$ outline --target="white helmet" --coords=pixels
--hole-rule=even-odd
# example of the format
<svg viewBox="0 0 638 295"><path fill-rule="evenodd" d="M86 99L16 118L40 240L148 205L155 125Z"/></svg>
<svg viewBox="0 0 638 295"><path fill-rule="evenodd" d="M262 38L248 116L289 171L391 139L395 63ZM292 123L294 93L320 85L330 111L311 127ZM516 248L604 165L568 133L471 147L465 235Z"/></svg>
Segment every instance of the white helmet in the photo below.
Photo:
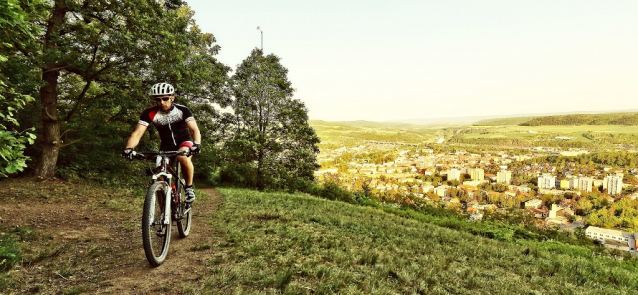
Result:
<svg viewBox="0 0 638 295"><path fill-rule="evenodd" d="M150 94L152 96L169 95L173 95L175 90L173 86L167 83L157 83L151 87Z"/></svg>

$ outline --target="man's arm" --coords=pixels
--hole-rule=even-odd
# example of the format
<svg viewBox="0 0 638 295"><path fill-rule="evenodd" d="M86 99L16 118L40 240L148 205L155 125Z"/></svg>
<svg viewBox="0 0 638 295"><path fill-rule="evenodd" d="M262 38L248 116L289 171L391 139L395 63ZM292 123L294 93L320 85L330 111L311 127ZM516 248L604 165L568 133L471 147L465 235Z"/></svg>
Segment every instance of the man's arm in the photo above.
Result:
<svg viewBox="0 0 638 295"><path fill-rule="evenodd" d="M128 140L126 146L126 148L134 148L138 145L140 140L147 128L148 127L141 124L138 124L136 128L131 135Z"/></svg>
<svg viewBox="0 0 638 295"><path fill-rule="evenodd" d="M201 135L195 120L191 120L187 122L186 122L188 127L192 133L193 135L193 140L194 142L201 143Z"/></svg>

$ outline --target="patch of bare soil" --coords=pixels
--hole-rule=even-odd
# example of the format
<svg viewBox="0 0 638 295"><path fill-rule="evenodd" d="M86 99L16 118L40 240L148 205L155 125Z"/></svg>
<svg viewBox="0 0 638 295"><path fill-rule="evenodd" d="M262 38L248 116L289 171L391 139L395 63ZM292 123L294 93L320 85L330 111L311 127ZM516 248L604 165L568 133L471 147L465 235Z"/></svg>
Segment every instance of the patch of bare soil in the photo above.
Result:
<svg viewBox="0 0 638 295"><path fill-rule="evenodd" d="M193 224L189 237L180 239L176 226L173 226L173 234L168 256L165 262L158 267L151 267L145 258L141 238L141 201L133 196L113 195L101 188L77 188L65 183L43 183L27 179L28 184L15 181L3 181L0 186L0 230L21 234L24 260L7 273L11 281L0 294L183 294L196 293L202 286L206 269L206 259L213 255L216 235L209 222L210 216L214 214L220 201L219 193L212 189L204 189L194 204Z"/></svg>

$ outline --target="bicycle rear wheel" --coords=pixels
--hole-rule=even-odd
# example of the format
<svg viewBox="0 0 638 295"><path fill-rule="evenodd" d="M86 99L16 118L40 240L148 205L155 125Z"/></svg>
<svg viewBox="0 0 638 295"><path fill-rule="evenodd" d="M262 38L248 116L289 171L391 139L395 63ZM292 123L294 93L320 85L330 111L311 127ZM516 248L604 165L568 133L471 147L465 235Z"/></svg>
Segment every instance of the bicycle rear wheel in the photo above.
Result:
<svg viewBox="0 0 638 295"><path fill-rule="evenodd" d="M152 184L147 193L144 204L142 226L143 246L147 259L152 266L159 266L165 259L168 253L171 236L171 215L165 216L164 212L165 206L170 206L170 204L166 204L166 199L167 187L165 182L159 181ZM165 222L167 218L169 222Z"/></svg>
<svg viewBox="0 0 638 295"><path fill-rule="evenodd" d="M192 204L187 204L183 202L181 202L180 206L184 212L181 220L177 221L177 226L179 234L181 238L186 238L189 234L191 229L192 219Z"/></svg>
<svg viewBox="0 0 638 295"><path fill-rule="evenodd" d="M182 184L180 184L178 193L181 197L180 196L180 201L178 205L178 211L181 219L176 220L178 232L181 238L186 238L189 234L191 229L192 219L192 213L193 209L192 204L188 204L184 202L186 198L184 187ZM179 179L182 179L181 171L179 171Z"/></svg>

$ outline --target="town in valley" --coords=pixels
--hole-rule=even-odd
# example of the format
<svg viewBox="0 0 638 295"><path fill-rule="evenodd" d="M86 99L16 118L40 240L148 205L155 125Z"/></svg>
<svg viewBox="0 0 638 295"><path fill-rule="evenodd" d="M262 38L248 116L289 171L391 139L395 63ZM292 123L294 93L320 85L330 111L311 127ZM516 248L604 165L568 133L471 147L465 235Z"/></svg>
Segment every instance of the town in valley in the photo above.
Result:
<svg viewBox="0 0 638 295"><path fill-rule="evenodd" d="M618 160L600 161L601 153L616 158L636 154L631 148L621 147L614 150L552 146L541 146L520 148L450 144L443 143L443 140L421 144L387 141L357 140L348 144L332 144L323 146L317 162L322 166L314 173L319 180L337 182L343 188L352 192L367 190L385 204L404 203L445 208L467 216L471 220L482 220L485 214L501 213L508 214L515 212L524 214L540 227L552 228L568 231L583 230L587 236L610 248L634 252L638 238L638 213L638 192L635 188L638 168ZM556 141L570 141L570 137L557 137Z"/></svg>

